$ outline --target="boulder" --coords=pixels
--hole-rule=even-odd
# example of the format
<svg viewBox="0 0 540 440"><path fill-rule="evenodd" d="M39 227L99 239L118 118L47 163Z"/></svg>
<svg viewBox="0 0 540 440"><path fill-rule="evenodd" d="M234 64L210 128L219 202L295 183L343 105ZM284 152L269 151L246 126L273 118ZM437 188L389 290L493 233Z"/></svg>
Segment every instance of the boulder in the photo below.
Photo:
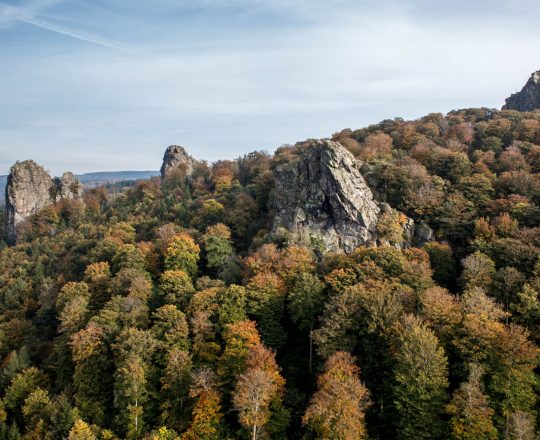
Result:
<svg viewBox="0 0 540 440"><path fill-rule="evenodd" d="M426 224L422 222L415 224L415 229L414 234L417 244L422 245L435 239L434 233L432 229Z"/></svg>
<svg viewBox="0 0 540 440"><path fill-rule="evenodd" d="M506 104L502 108L503 110L532 111L540 108L540 70L533 73L521 91L511 95L510 97L505 100Z"/></svg>
<svg viewBox="0 0 540 440"><path fill-rule="evenodd" d="M162 179L164 179L176 170L183 168L185 175L189 177L193 172L194 166L197 161L190 156L182 146L172 145L166 149L164 156L162 165L160 170Z"/></svg>

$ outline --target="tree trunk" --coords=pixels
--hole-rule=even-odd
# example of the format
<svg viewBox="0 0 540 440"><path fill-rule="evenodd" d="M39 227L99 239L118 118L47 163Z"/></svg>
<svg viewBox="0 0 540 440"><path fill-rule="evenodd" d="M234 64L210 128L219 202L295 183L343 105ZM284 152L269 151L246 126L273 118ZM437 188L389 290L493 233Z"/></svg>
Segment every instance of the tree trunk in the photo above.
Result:
<svg viewBox="0 0 540 440"><path fill-rule="evenodd" d="M309 342L309 372L311 375L312 371L312 355L313 347L312 349L313 343L312 334L313 328L313 324L310 325Z"/></svg>

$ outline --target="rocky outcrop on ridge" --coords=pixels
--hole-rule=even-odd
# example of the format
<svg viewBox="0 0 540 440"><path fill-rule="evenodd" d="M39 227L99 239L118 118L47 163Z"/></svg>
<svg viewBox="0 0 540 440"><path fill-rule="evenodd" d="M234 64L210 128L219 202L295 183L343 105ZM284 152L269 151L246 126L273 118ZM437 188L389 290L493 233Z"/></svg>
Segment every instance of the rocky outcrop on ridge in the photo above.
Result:
<svg viewBox="0 0 540 440"><path fill-rule="evenodd" d="M512 95L506 99L506 103L502 108L503 110L532 111L540 108L540 70L533 73L521 91Z"/></svg>
<svg viewBox="0 0 540 440"><path fill-rule="evenodd" d="M275 205L276 213L271 234L278 237L286 237L288 242L309 244L315 242L324 247L324 251L351 252L360 245L375 246L383 241L378 235L378 225L383 213L393 211L388 204L377 202L360 171L361 164L350 152L337 142L326 140L311 141L300 147L298 159L278 167L276 171L275 194ZM414 222L402 214L404 220L401 226L403 242L394 244L400 247L406 247L412 243L415 230ZM426 231L422 231L424 236L429 235Z"/></svg>
<svg viewBox="0 0 540 440"><path fill-rule="evenodd" d="M192 175L194 167L197 161L190 156L182 146L172 145L166 149L160 171L162 179L164 179L176 170L183 168L186 176L188 177Z"/></svg>
<svg viewBox="0 0 540 440"><path fill-rule="evenodd" d="M62 177L53 179L45 169L31 160L16 162L11 168L7 181L6 189L5 222L8 242L15 242L17 235L17 226L30 216L62 199L72 199L79 200L82 196L82 186L76 177L71 173L64 173Z"/></svg>
<svg viewBox="0 0 540 440"><path fill-rule="evenodd" d="M69 172L64 172L61 178L54 178L56 190L55 192L56 194L55 201L59 201L63 199L80 199L82 196L83 186L77 177L73 173Z"/></svg>

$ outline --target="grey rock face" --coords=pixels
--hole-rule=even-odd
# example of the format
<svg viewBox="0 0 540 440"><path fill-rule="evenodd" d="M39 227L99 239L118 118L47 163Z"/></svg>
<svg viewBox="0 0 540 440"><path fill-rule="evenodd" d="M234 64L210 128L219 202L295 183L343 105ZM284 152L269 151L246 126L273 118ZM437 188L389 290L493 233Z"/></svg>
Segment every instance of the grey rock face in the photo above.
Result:
<svg viewBox="0 0 540 440"><path fill-rule="evenodd" d="M538 109L540 109L540 70L533 73L521 91L512 95L506 99L506 104L501 108L504 110L531 111Z"/></svg>
<svg viewBox="0 0 540 440"><path fill-rule="evenodd" d="M17 235L17 226L30 216L62 199L80 199L82 195L82 186L76 177L71 173L65 173L60 179L53 179L42 167L31 160L15 163L11 168L6 187L6 229L8 242L15 242Z"/></svg>
<svg viewBox="0 0 540 440"><path fill-rule="evenodd" d="M61 178L55 178L56 194L55 201L59 201L62 199L68 199L81 200L83 191L83 186L78 179L70 172L64 172Z"/></svg>
<svg viewBox="0 0 540 440"><path fill-rule="evenodd" d="M378 236L377 227L383 214L393 212L389 204L376 201L374 196L361 171L364 165L339 143L327 140L309 141L301 147L298 159L277 168L275 186L275 217L271 234L276 238L285 238L289 243L312 244L326 251L342 252L349 253L359 246L376 246L390 243ZM416 225L412 219L406 218L402 226L403 242L391 244L403 248L416 244L421 245L434 239L433 231L425 224Z"/></svg>
<svg viewBox="0 0 540 440"><path fill-rule="evenodd" d="M435 238L433 230L426 224L424 223L417 223L415 226L415 230L414 232L416 241L420 244L424 244L428 242L433 241Z"/></svg>
<svg viewBox="0 0 540 440"><path fill-rule="evenodd" d="M360 245L377 245L377 224L382 210L390 208L376 202L359 169L361 164L355 160L354 156L339 143L327 140L311 142L302 148L299 159L283 165L276 170L275 204L276 212L272 232L274 236L285 236L291 242L306 244L316 242L323 245L325 251L351 252ZM404 233L412 238L415 229L411 219L404 228Z"/></svg>
<svg viewBox="0 0 540 440"><path fill-rule="evenodd" d="M169 175L176 169L180 167L184 167L186 176L191 176L196 160L189 156L185 149L182 146L172 145L167 148L165 152L161 169L161 177L164 179Z"/></svg>

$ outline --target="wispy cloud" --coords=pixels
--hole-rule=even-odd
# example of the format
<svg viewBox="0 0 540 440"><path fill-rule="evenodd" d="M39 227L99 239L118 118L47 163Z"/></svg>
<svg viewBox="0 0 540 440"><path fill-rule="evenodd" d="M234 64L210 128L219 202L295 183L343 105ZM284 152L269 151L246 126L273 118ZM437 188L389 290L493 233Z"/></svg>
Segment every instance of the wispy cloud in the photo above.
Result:
<svg viewBox="0 0 540 440"><path fill-rule="evenodd" d="M38 16L36 11L32 9L16 7L9 5L0 2L0 23L8 23L13 21L17 21L29 24L53 32L87 42L129 53L136 53L135 49L125 44L81 30L53 23Z"/></svg>

